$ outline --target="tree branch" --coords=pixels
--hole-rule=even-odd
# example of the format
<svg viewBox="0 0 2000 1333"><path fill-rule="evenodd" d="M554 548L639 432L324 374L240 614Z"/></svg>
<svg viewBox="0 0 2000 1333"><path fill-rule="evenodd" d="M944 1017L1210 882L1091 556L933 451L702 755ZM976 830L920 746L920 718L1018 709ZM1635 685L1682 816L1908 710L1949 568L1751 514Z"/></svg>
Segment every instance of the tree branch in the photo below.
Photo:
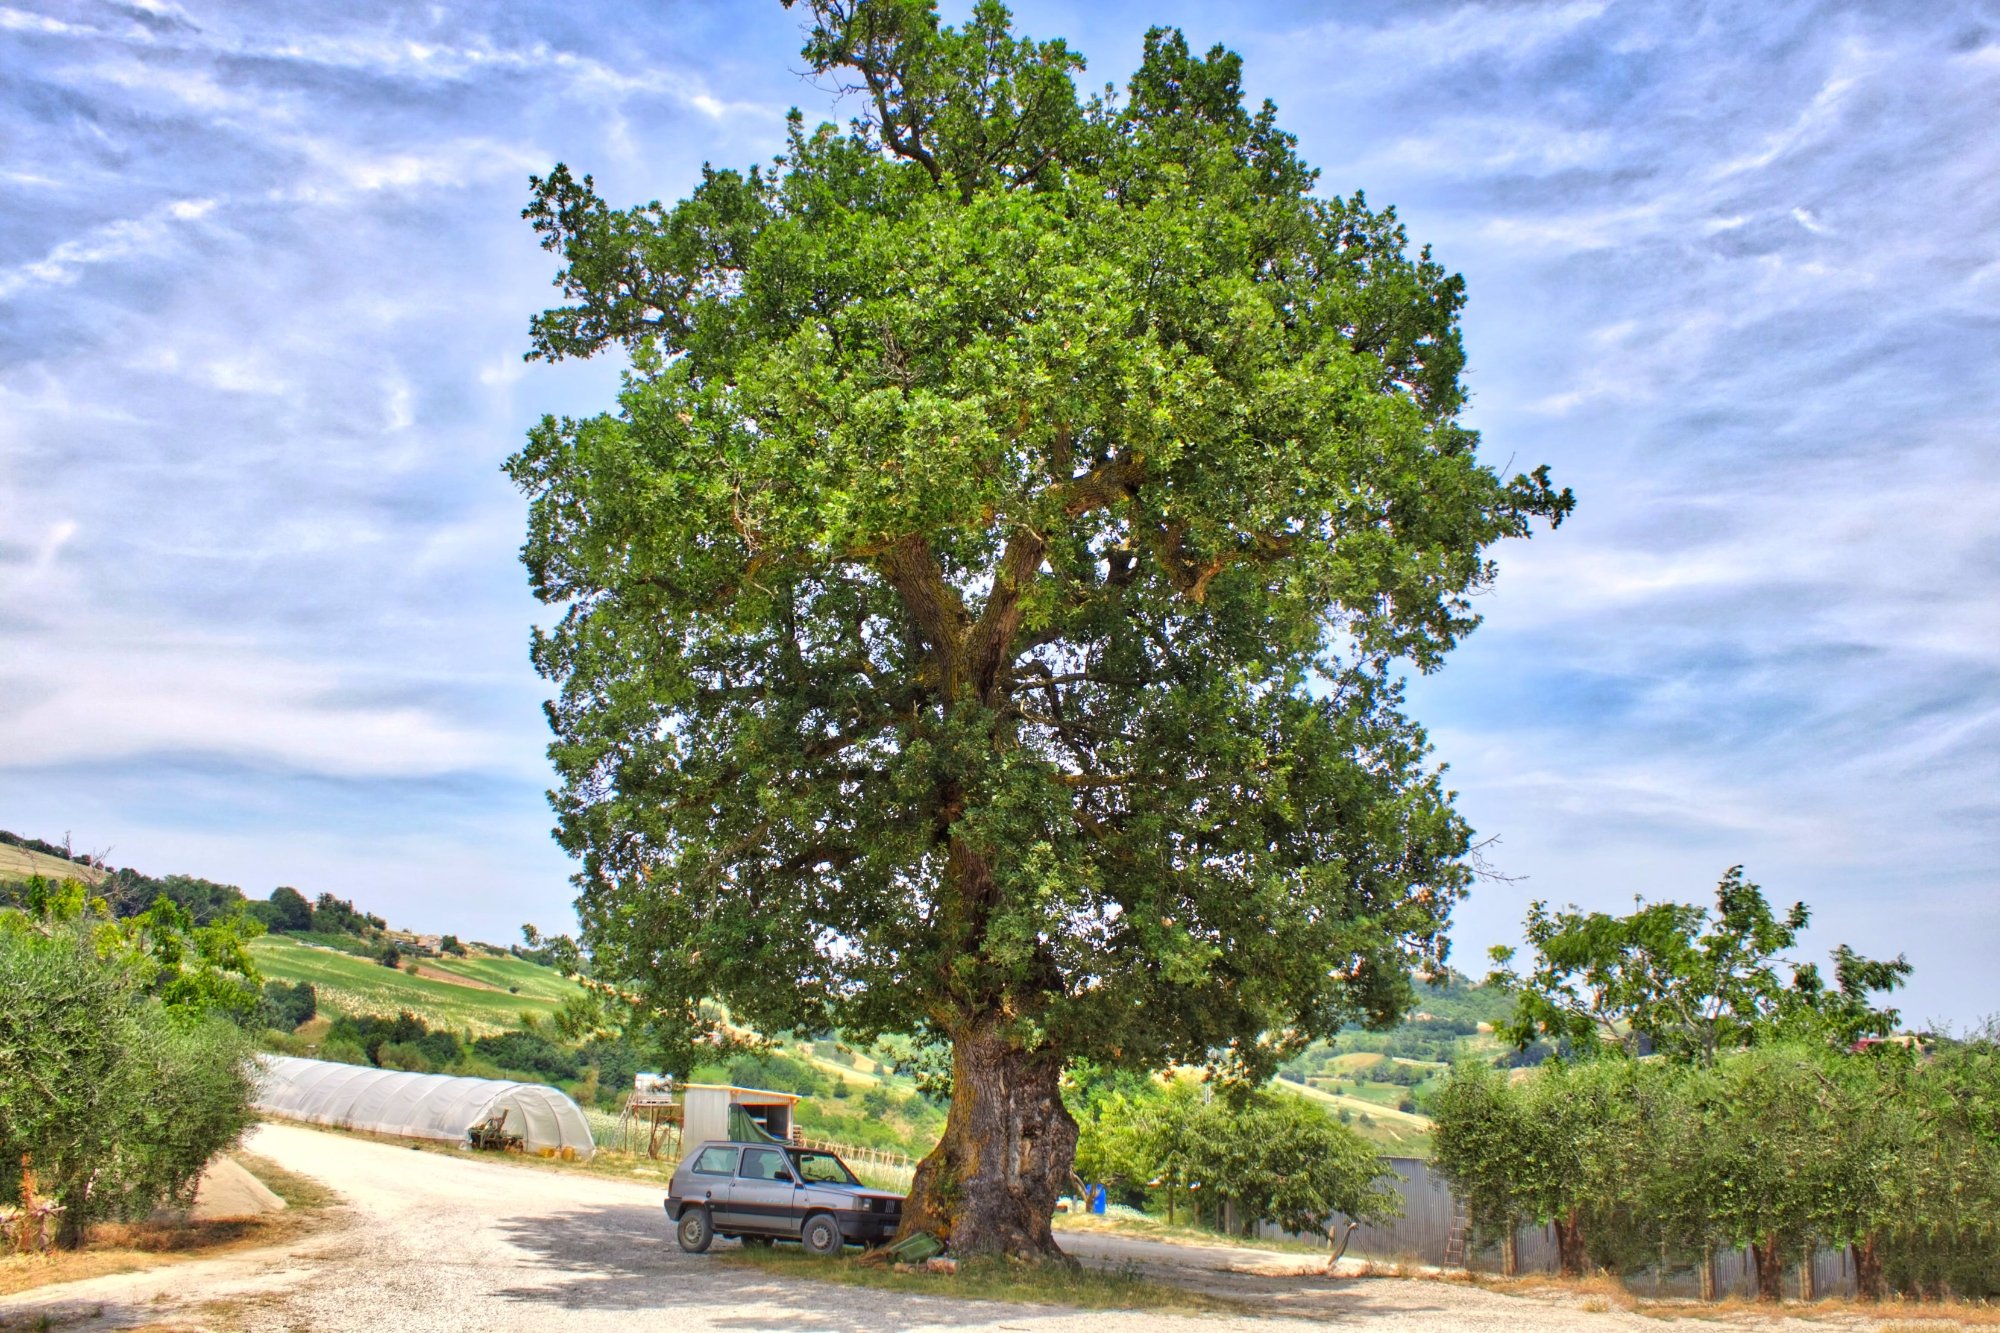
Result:
<svg viewBox="0 0 2000 1333"><path fill-rule="evenodd" d="M938 687L948 698L955 694L963 655L963 645L968 617L961 597L947 581L926 538L912 534L890 543L879 554L879 567L885 579L898 594L930 652L936 670Z"/></svg>

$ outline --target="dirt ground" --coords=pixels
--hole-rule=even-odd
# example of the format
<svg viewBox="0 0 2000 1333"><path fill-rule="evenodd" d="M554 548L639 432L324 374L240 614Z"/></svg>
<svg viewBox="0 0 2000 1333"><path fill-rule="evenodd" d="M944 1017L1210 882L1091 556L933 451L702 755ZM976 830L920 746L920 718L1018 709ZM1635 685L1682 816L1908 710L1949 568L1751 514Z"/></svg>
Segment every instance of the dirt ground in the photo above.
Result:
<svg viewBox="0 0 2000 1333"><path fill-rule="evenodd" d="M330 1226L292 1245L50 1287L0 1299L0 1329L445 1330L629 1330L637 1325L678 1330L1021 1330L1025 1333L1167 1333L1329 1321L1441 1331L1523 1329L1561 1333L1658 1326L1661 1321L1578 1298L1507 1295L1456 1282L1323 1276L1299 1254L1070 1234L1063 1244L1087 1262L1118 1264L1248 1302L1256 1315L1185 1317L982 1302L773 1277L717 1258L685 1255L673 1243L657 1187L407 1149L293 1126L266 1125L253 1132L247 1148L336 1189L346 1199ZM1704 1318L1703 1328L1803 1329L1862 1328L1861 1321L1758 1319L1740 1325Z"/></svg>

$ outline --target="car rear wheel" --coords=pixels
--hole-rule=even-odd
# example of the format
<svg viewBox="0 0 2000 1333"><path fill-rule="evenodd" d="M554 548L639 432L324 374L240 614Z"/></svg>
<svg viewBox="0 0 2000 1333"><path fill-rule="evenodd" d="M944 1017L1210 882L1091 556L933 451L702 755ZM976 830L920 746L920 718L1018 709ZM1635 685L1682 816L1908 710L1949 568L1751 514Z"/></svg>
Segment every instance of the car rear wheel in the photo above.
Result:
<svg viewBox="0 0 2000 1333"><path fill-rule="evenodd" d="M801 1246L809 1253L826 1256L839 1254L844 1246L844 1241L835 1220L827 1214L816 1214L806 1219L801 1234Z"/></svg>
<svg viewBox="0 0 2000 1333"><path fill-rule="evenodd" d="M706 1207L691 1207L683 1213L677 1225L676 1234L680 1248L687 1253L702 1253L708 1250L714 1237L710 1213Z"/></svg>

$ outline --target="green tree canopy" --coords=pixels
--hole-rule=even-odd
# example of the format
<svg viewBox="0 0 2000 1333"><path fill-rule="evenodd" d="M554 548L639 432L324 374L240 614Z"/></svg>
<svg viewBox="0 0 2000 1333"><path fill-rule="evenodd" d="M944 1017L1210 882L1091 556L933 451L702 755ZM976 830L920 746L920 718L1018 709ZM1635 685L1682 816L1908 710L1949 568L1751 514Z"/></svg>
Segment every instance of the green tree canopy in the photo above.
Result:
<svg viewBox="0 0 2000 1333"><path fill-rule="evenodd" d="M768 168L712 169L680 204L613 208L563 165L536 181L527 216L562 263L564 305L535 319L533 355L553 359L623 349L632 364L614 411L540 423L507 469L532 500L524 557L537 595L564 611L533 649L550 680L560 841L582 860L580 911L595 969L691 1040L707 995L763 1031L919 1032L952 1043L954 1097L944 1140L919 1172L905 1226L945 1230L960 1249L1043 1250L1076 1135L1057 1086L1069 1059L1139 1067L1218 1061L1248 1073L1353 1018L1387 1021L1406 1000L1411 966L1438 962L1469 839L1396 683L1406 664L1430 670L1476 622L1469 599L1495 576L1487 547L1571 506L1542 471L1502 481L1459 420L1463 284L1361 197L1324 197L1271 106L1244 107L1238 57L1156 29L1123 96L1078 97L1068 46L1019 37L996 2L953 29L923 0L812 0L805 56L817 73L853 83L863 111L848 131L792 120L787 150Z"/></svg>
<svg viewBox="0 0 2000 1333"><path fill-rule="evenodd" d="M107 1216L141 1217L162 1202L188 1203L203 1166L251 1122L249 1050L242 1033L221 1015L239 1012L254 977L231 971L228 950L215 942L221 924L195 928L187 911L163 896L144 916L118 922L104 899L87 900L81 883L32 881L28 910L0 910L0 1161L0 1202L21 1202L32 1184L62 1205L58 1242L69 1248L82 1243L88 1223Z"/></svg>
<svg viewBox="0 0 2000 1333"><path fill-rule="evenodd" d="M1834 953L1834 983L1829 987L1816 966L1785 958L1810 919L1809 908L1797 902L1781 916L1737 865L1717 885L1715 909L1672 902L1642 904L1631 915L1550 910L1545 902L1532 903L1524 931L1534 957L1524 976L1498 969L1490 980L1517 994L1514 1015L1496 1030L1522 1048L1545 1036L1573 1055L1652 1050L1681 1060L1712 1061L1718 1052L1774 1039L1821 1035L1844 1044L1894 1031L1899 1012L1875 1006L1872 996L1899 988L1912 970L1906 960L1872 961L1842 944ZM1515 954L1504 946L1492 950L1496 965L1505 970Z"/></svg>

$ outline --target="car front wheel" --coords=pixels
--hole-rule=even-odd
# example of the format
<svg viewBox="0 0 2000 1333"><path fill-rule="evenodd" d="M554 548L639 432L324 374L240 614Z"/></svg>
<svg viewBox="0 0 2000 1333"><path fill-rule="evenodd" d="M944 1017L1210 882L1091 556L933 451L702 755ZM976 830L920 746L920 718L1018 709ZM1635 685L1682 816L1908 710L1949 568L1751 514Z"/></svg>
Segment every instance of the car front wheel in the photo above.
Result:
<svg viewBox="0 0 2000 1333"><path fill-rule="evenodd" d="M809 1253L825 1256L836 1255L843 1249L844 1241L838 1227L833 1218L825 1214L817 1214L807 1219L802 1229L801 1238L802 1247Z"/></svg>
<svg viewBox="0 0 2000 1333"><path fill-rule="evenodd" d="M708 1209L704 1207L692 1207L683 1213L677 1225L676 1234L680 1248L687 1253L702 1253L708 1250L714 1237L711 1218Z"/></svg>

